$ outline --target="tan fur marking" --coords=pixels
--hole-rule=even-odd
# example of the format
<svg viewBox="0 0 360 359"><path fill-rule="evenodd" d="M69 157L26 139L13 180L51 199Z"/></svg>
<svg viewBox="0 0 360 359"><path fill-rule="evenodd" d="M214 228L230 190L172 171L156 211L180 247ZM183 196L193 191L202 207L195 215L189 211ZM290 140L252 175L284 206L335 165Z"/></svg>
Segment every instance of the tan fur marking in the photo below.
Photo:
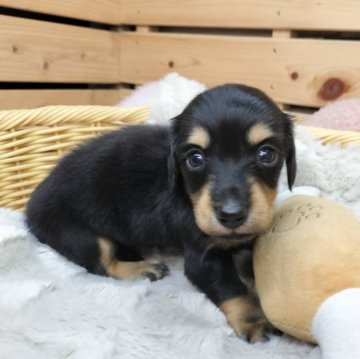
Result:
<svg viewBox="0 0 360 359"><path fill-rule="evenodd" d="M253 298L246 296L240 296L225 301L218 306L224 314L228 322L239 337L250 340L252 342L258 341L263 339L266 332L272 329L272 327L265 317L260 307Z"/></svg>
<svg viewBox="0 0 360 359"><path fill-rule="evenodd" d="M273 216L273 204L276 194L276 190L269 188L265 185L255 181L256 180L250 180L251 203L249 216L245 223L238 229L234 231L239 234L244 233L261 233L266 231L270 226L272 222Z"/></svg>
<svg viewBox="0 0 360 359"><path fill-rule="evenodd" d="M253 145L256 145L260 143L266 139L273 136L273 133L271 129L266 125L262 123L257 123L250 128L247 134L247 138L249 143Z"/></svg>
<svg viewBox="0 0 360 359"><path fill-rule="evenodd" d="M194 207L195 220L198 226L201 230L213 239L209 243L209 248L215 247L220 248L225 250L235 248L247 239L238 240L216 238L233 234L258 234L266 231L272 223L273 215L273 204L276 194L276 189L272 189L252 178L249 179L251 198L250 212L247 221L239 227L233 230L226 228L218 221L214 212L211 194L213 183L211 179L199 192L189 195Z"/></svg>
<svg viewBox="0 0 360 359"><path fill-rule="evenodd" d="M218 221L214 212L213 207L211 195L212 187L212 183L210 180L199 192L190 195L191 200L192 200L196 223L201 230L210 236L215 236L213 237L229 234L231 233L231 231L222 226Z"/></svg>
<svg viewBox="0 0 360 359"><path fill-rule="evenodd" d="M202 127L198 126L193 129L187 141L187 143L196 145L203 149L209 148L208 147L210 143L210 137L208 132Z"/></svg>
<svg viewBox="0 0 360 359"><path fill-rule="evenodd" d="M276 194L276 190L268 187L266 185L256 182L251 185L251 202L252 200L251 209L251 216L257 217L257 223L258 227L262 230L267 230L271 224L273 217L273 204Z"/></svg>
<svg viewBox="0 0 360 359"><path fill-rule="evenodd" d="M269 188L265 185L258 182L250 178L251 203L250 212L248 218L244 224L234 230L226 228L219 223L214 212L211 195L212 187L212 183L210 180L199 192L189 195L193 204L195 219L198 226L202 231L212 237L212 242L209 243L210 247L216 247L224 249L230 249L235 247L244 242L235 240L215 238L233 233L240 234L261 233L267 230L271 224L273 217L273 204L276 194L276 190Z"/></svg>
<svg viewBox="0 0 360 359"><path fill-rule="evenodd" d="M160 262L156 261L145 260L133 262L120 261L115 258L114 253L114 246L110 240L103 238L99 238L98 243L100 251L100 262L103 267L108 275L120 279L133 279L147 277L147 274L151 273L158 279L162 277L164 273L160 273L156 266Z"/></svg>

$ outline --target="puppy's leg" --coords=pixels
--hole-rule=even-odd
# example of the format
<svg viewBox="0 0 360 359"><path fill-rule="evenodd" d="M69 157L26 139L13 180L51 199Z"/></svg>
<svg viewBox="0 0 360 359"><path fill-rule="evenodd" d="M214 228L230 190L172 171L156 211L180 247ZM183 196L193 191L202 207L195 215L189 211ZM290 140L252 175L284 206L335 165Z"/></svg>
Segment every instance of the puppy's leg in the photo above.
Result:
<svg viewBox="0 0 360 359"><path fill-rule="evenodd" d="M97 237L88 227L83 225L79 222L70 214L64 210L61 214L53 211L38 211L36 207L27 212L27 224L32 234L36 236L39 241L50 246L69 260L85 268L92 273L99 274L103 272L99 266L99 250L96 241Z"/></svg>
<svg viewBox="0 0 360 359"><path fill-rule="evenodd" d="M232 326L238 336L250 342L264 341L268 339L268 334L272 333L276 334L276 330L270 323L265 316L257 301L250 295L246 295L224 300L219 307L225 315L229 324Z"/></svg>
<svg viewBox="0 0 360 359"><path fill-rule="evenodd" d="M120 279L125 279L148 278L153 281L163 278L169 271L167 266L163 262L155 260L145 260L133 250L123 247L115 246L111 240L102 237L98 239L98 243L100 252L100 262L102 267L108 275ZM120 260L124 258L127 260Z"/></svg>
<svg viewBox="0 0 360 359"><path fill-rule="evenodd" d="M253 268L253 259L252 250L245 249L238 252L233 255L234 262L238 275L247 288L248 292L249 300L255 305L254 314L254 318L259 324L264 329L265 333L270 333L281 336L282 332L276 328L269 322L264 313L261 307L259 297L255 285L255 280Z"/></svg>
<svg viewBox="0 0 360 359"><path fill-rule="evenodd" d="M68 259L85 268L91 273L103 275L109 275L120 279L142 277L147 277L153 280L162 278L169 271L166 265L157 261L146 261L135 251L126 247L114 246L111 241L105 239L101 239L86 226L84 226L65 212L60 215L54 215L53 213L45 212L41 216L31 213L28 217L28 225L32 233L43 243L47 244L56 250Z"/></svg>
<svg viewBox="0 0 360 359"><path fill-rule="evenodd" d="M249 293L246 287L238 277L231 253L222 251L215 251L209 252L204 256L203 252L187 246L185 253L185 272L188 278L208 296L222 311L238 336L250 342L253 342L266 339L266 335L269 329L267 319L266 321L258 304Z"/></svg>

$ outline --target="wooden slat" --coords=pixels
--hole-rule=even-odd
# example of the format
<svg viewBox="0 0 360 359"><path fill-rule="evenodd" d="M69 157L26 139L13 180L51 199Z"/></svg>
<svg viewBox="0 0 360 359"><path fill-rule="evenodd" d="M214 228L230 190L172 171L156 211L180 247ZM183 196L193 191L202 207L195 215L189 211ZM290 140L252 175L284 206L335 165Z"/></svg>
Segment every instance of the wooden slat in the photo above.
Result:
<svg viewBox="0 0 360 359"><path fill-rule="evenodd" d="M229 0L225 2L221 0L214 1L202 0L183 1L163 0L66 0L59 1L49 0L0 0L0 5L18 9L105 23L114 25L125 24L192 26L243 28L271 28L329 30L360 30L359 18L360 14L360 2L352 0L325 0L321 1L313 0L306 1L302 0L287 1L281 0Z"/></svg>
<svg viewBox="0 0 360 359"><path fill-rule="evenodd" d="M298 124L304 123L311 115L311 113L307 112L294 111L290 110L291 111L284 111L287 113L293 117L293 118L296 122Z"/></svg>
<svg viewBox="0 0 360 359"><path fill-rule="evenodd" d="M134 89L125 88L121 88L123 89L120 89L120 100L124 99L124 98L129 96L133 94L134 93Z"/></svg>
<svg viewBox="0 0 360 359"><path fill-rule="evenodd" d="M280 103L317 107L333 99L360 96L360 44L356 41L317 40L309 39L265 38L222 36L208 36L181 34L151 33L123 33L121 37L122 55L121 60L122 82L139 84L157 79L171 71L176 71L183 75L207 84L211 86L227 82L237 82L247 84L261 88Z"/></svg>
<svg viewBox="0 0 360 359"><path fill-rule="evenodd" d="M0 110L11 109L27 109L50 105L114 105L129 93L125 91L124 94L122 89L99 89L95 90L79 89L63 89L59 90L55 89L40 89L38 90L0 90Z"/></svg>
<svg viewBox="0 0 360 359"><path fill-rule="evenodd" d="M0 15L0 81L62 82L73 83L114 83L119 82L119 60L118 33L39 21Z"/></svg>
<svg viewBox="0 0 360 359"><path fill-rule="evenodd" d="M177 26L192 26L236 28L281 29L326 30L360 30L360 1L354 0L293 0L289 1L283 0L209 0L123 0L122 15L122 22L126 24L160 25Z"/></svg>
<svg viewBox="0 0 360 359"><path fill-rule="evenodd" d="M5 6L16 9L39 12L40 13L61 16L109 24L119 24L121 20L121 0L63 0L59 1L55 0L0 0L0 6Z"/></svg>

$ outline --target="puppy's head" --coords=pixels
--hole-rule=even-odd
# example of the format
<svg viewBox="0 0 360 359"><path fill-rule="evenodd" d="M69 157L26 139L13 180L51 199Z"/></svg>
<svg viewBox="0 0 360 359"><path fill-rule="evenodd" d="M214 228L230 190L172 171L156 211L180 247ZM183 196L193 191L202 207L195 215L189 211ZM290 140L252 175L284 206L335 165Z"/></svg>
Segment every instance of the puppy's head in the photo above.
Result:
<svg viewBox="0 0 360 359"><path fill-rule="evenodd" d="M172 127L173 156L169 167L172 181L179 175L192 203L196 223L200 229L224 247L247 240L266 230L271 224L273 213L273 206L279 175L284 162L286 161L289 187L291 188L295 177L296 169L292 122L265 94L255 88L239 85L224 85L207 91L197 96L179 116L173 120Z"/></svg>

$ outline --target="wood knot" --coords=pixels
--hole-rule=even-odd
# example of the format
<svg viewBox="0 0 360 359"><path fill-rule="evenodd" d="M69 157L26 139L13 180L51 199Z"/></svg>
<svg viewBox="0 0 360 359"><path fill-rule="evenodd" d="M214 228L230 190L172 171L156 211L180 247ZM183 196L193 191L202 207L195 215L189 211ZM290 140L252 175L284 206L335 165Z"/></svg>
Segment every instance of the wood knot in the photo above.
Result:
<svg viewBox="0 0 360 359"><path fill-rule="evenodd" d="M48 61L45 60L43 63L43 67L42 65L43 69L44 70L48 70L50 65Z"/></svg>
<svg viewBox="0 0 360 359"><path fill-rule="evenodd" d="M173 61L169 61L168 63L168 67L171 68L173 68L175 64L174 63Z"/></svg>
<svg viewBox="0 0 360 359"><path fill-rule="evenodd" d="M344 81L338 78L331 78L326 81L323 84L320 89L318 93L318 96L322 99L327 101L334 100L340 97L346 90L346 85Z"/></svg>
<svg viewBox="0 0 360 359"><path fill-rule="evenodd" d="M294 79L294 81L298 79L299 75L298 72L292 72L290 76L293 81Z"/></svg>

